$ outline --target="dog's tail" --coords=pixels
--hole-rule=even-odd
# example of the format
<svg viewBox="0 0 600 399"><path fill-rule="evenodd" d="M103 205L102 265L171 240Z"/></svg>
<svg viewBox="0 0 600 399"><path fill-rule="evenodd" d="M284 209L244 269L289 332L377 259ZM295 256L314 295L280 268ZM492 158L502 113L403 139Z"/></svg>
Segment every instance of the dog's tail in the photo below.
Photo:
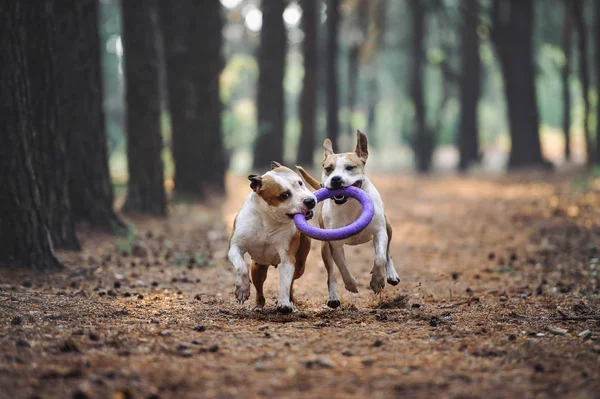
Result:
<svg viewBox="0 0 600 399"><path fill-rule="evenodd" d="M320 189L322 187L321 186L320 182L313 177L300 166L296 166L296 167L300 173L300 174L307 184L309 185L316 190Z"/></svg>

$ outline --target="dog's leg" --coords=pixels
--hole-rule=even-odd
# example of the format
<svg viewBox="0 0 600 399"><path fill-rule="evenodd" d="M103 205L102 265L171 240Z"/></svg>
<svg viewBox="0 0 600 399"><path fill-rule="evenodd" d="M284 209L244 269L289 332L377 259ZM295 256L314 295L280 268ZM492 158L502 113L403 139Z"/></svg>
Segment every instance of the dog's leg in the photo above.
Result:
<svg viewBox="0 0 600 399"><path fill-rule="evenodd" d="M295 259L290 259L286 251L284 254L280 254L281 263L279 268L280 280L280 289L277 304L277 312L285 314L291 313L294 309L294 306L290 299L291 297L291 288L294 277L295 265Z"/></svg>
<svg viewBox="0 0 600 399"><path fill-rule="evenodd" d="M387 256L385 268L386 270L386 278L388 283L394 286L400 283L400 279L396 270L393 263L390 252L390 248L392 237L392 228L389 222L386 217L386 231L388 240L387 245L387 252L386 256Z"/></svg>
<svg viewBox="0 0 600 399"><path fill-rule="evenodd" d="M251 272L252 282L255 287L257 292L256 303L256 309L262 309L266 303L263 290L263 286L266 279L269 266L260 265L253 261L251 267Z"/></svg>
<svg viewBox="0 0 600 399"><path fill-rule="evenodd" d="M299 244L298 249L296 256L294 276L294 280L298 279L303 275L305 270L306 260L311 248L311 239L303 234L300 234Z"/></svg>
<svg viewBox="0 0 600 399"><path fill-rule="evenodd" d="M384 288L386 275L385 270L388 257L387 258L388 239L387 232L382 231L376 233L373 240L375 251L375 259L374 266L371 272L372 276L370 286L374 293L379 293Z"/></svg>
<svg viewBox="0 0 600 399"><path fill-rule="evenodd" d="M241 303L245 302L250 296L250 282L248 270L248 266L243 257L244 253L238 246L232 246L229 251L228 256L230 261L234 266L236 270L236 282L235 295L238 301Z"/></svg>
<svg viewBox="0 0 600 399"><path fill-rule="evenodd" d="M346 289L351 292L358 293L358 287L356 279L352 276L348 268L343 247L343 245L330 243L330 247L332 256L339 270L345 285Z"/></svg>
<svg viewBox="0 0 600 399"><path fill-rule="evenodd" d="M328 278L327 280L329 297L328 298L327 306L331 308L336 308L340 306L340 302L337 290L337 283L334 270L334 261L331 253L330 246L328 242L322 242L321 249L321 253L324 264L327 271Z"/></svg>

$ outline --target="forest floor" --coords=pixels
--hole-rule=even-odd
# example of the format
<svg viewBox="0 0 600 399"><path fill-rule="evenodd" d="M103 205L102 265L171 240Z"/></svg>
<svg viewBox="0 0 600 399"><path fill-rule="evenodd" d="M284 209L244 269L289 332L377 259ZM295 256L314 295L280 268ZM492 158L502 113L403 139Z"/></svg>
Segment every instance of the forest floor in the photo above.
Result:
<svg viewBox="0 0 600 399"><path fill-rule="evenodd" d="M229 198L213 206L173 205L169 220L129 219L138 236L119 238L81 228L82 253L60 253L66 266L63 272L40 275L15 271L0 273L0 398L190 398L285 397L289 398L388 397L512 398L521 397L600 398L600 286L598 264L600 236L600 184L564 174L529 174L500 177L425 177L378 175L372 178L382 194L394 232L391 252L403 282L375 296L368 287L374 254L371 244L346 249L349 265L360 286L358 295L345 292L340 284L341 308L327 309L326 273L315 241L304 276L295 285L297 311L289 316L274 313L278 271L272 268L266 286L267 306L263 312L252 311L254 294L243 306L234 301L234 270L225 257L231 222L249 190L246 178L229 177Z"/></svg>

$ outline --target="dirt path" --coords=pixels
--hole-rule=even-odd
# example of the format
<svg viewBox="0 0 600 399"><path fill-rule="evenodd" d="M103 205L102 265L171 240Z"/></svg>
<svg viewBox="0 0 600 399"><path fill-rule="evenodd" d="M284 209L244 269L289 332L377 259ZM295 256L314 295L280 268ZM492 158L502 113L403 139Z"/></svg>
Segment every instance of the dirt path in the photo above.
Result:
<svg viewBox="0 0 600 399"><path fill-rule="evenodd" d="M467 178L425 178L377 176L374 180L382 194L395 232L391 250L402 281L398 287L387 286L383 294L375 297L368 288L374 252L370 244L346 250L351 270L359 282L359 294L346 293L340 283L342 306L334 311L326 308L326 274L314 241L305 276L295 284L298 311L288 317L274 314L278 270L271 269L266 288L267 308L261 313L251 311L252 303L238 305L233 298L234 271L225 258L229 225L249 189L244 178L229 179L230 196L218 212L217 207L174 206L170 220L132 220L139 238L117 239L96 232L82 231L84 253L60 255L67 265L65 272L43 276L3 271L0 280L0 398L93 398L316 397L487 397L600 397L600 299L596 262L600 217L600 200L598 194L572 193L572 178L530 176L536 183L525 183L523 177L487 179Z"/></svg>

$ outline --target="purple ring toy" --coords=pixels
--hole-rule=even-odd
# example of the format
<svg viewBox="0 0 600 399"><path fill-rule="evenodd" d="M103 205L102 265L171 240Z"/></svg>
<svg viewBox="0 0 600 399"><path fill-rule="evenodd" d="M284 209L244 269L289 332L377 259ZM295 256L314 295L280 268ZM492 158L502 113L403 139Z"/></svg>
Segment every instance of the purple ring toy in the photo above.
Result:
<svg viewBox="0 0 600 399"><path fill-rule="evenodd" d="M346 187L348 188L331 190L326 188L323 188L314 192L317 202L336 196L348 196L356 199L362 204L363 211L356 221L346 226L335 229L321 229L311 225L306 220L304 214L298 214L294 215L294 221L298 229L308 237L323 241L332 241L345 239L357 234L366 228L373 218L375 209L372 201L366 193L362 190L352 186Z"/></svg>

